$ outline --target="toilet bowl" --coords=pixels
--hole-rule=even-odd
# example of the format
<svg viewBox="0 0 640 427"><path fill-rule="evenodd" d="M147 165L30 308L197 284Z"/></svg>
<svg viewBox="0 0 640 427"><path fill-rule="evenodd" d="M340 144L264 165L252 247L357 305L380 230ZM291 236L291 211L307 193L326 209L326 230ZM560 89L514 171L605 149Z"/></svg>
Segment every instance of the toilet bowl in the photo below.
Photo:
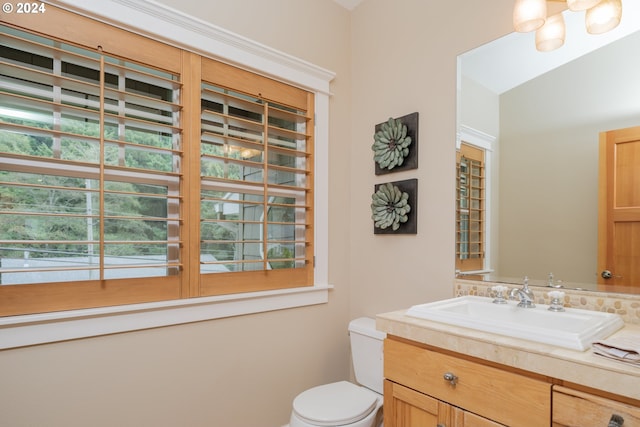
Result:
<svg viewBox="0 0 640 427"><path fill-rule="evenodd" d="M317 386L302 392L294 399L289 427L382 427L383 385L383 357L382 344L386 335L376 330L374 318L359 318L350 322L349 329L353 365L355 377L357 384L346 381L341 381Z"/></svg>
<svg viewBox="0 0 640 427"><path fill-rule="evenodd" d="M314 387L303 392L294 399L293 408L290 421L290 427L346 426L353 427L379 427L382 420L382 396L364 387L344 381Z"/></svg>

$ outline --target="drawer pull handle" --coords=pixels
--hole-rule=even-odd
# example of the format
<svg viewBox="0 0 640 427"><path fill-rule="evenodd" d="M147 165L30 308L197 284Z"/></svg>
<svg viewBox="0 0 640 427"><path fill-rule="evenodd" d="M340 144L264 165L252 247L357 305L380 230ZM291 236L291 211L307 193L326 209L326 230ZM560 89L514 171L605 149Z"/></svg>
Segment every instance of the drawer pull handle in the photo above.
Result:
<svg viewBox="0 0 640 427"><path fill-rule="evenodd" d="M624 423L624 419L621 415L613 414L609 422L608 427L622 427Z"/></svg>
<svg viewBox="0 0 640 427"><path fill-rule="evenodd" d="M444 380L449 382L451 385L455 387L457 383L458 377L452 373L448 372L443 375Z"/></svg>

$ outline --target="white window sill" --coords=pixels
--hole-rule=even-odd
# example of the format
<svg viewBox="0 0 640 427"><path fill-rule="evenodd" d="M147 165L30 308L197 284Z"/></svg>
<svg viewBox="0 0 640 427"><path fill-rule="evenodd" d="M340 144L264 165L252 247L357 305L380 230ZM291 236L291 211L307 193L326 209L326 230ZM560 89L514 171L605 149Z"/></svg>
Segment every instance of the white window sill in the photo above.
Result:
<svg viewBox="0 0 640 427"><path fill-rule="evenodd" d="M464 276L475 275L490 274L494 273L494 269L479 269L481 270L477 270L457 271L455 273L457 278L464 278Z"/></svg>
<svg viewBox="0 0 640 427"><path fill-rule="evenodd" d="M277 310L326 303L331 285L316 285L316 286L250 293L188 299L69 311L0 318L0 349L6 349L118 333L215 319Z"/></svg>

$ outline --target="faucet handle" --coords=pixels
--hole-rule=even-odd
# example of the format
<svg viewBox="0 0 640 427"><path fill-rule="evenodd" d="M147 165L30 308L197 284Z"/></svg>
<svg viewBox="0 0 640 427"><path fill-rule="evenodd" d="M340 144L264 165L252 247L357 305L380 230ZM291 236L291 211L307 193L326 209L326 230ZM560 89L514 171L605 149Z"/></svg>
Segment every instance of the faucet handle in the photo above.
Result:
<svg viewBox="0 0 640 427"><path fill-rule="evenodd" d="M565 293L561 291L551 291L546 294L551 298L551 301L548 310L558 312L565 311L563 303L563 298L564 300Z"/></svg>
<svg viewBox="0 0 640 427"><path fill-rule="evenodd" d="M504 295L505 292L508 291L508 287L503 285L496 285L491 288L494 293L496 294L493 303L498 304L507 304L507 301Z"/></svg>
<svg viewBox="0 0 640 427"><path fill-rule="evenodd" d="M564 298L565 294L563 291L549 291L548 294L549 297L553 299L560 299Z"/></svg>

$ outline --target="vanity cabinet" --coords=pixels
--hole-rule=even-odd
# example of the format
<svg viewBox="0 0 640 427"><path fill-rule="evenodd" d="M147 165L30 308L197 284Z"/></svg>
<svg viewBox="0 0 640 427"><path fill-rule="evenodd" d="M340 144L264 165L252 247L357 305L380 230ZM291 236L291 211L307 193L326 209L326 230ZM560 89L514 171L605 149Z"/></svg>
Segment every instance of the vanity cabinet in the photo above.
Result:
<svg viewBox="0 0 640 427"><path fill-rule="evenodd" d="M640 426L640 408L617 401L561 386L553 386L553 427L572 427L595 426L627 427ZM611 422L613 414L622 419L622 424Z"/></svg>
<svg viewBox="0 0 640 427"><path fill-rule="evenodd" d="M508 367L391 335L384 341L384 427L539 427L543 426L562 427L640 427L640 408L635 400L589 389L597 394L568 387L566 383L559 380ZM611 423L614 414L622 419L622 424Z"/></svg>
<svg viewBox="0 0 640 427"><path fill-rule="evenodd" d="M432 348L422 344L390 336L385 340L384 349L385 402L385 427L441 426L446 427L492 427L501 426L538 427L549 424L551 419L551 382L507 370L460 355Z"/></svg>

